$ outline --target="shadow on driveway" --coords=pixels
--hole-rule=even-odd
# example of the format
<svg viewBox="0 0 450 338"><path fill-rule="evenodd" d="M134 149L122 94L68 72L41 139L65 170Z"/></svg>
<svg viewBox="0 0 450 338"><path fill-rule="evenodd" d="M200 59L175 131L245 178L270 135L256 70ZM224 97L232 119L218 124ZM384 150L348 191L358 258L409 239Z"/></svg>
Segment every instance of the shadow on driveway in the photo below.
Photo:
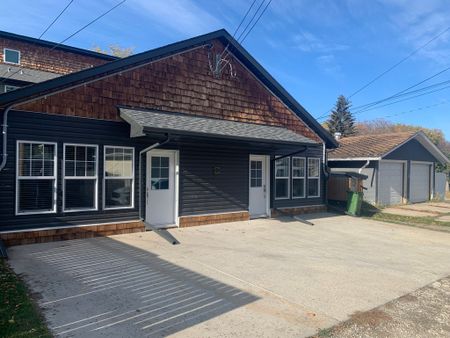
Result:
<svg viewBox="0 0 450 338"><path fill-rule="evenodd" d="M108 336L120 337L164 336L180 331L260 299L253 295L167 261L151 253L108 238L89 239L42 245L32 245L25 255L22 253L19 258L14 260L13 265L16 270L21 270L27 275L26 280L31 282L31 288L41 293L42 298L40 304L55 336L85 337Z"/></svg>

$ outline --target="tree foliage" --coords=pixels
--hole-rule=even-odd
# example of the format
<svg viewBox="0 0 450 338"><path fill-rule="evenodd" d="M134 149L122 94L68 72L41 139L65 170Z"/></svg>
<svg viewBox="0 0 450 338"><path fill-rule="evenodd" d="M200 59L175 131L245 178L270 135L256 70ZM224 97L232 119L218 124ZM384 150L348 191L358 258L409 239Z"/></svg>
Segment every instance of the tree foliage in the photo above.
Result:
<svg viewBox="0 0 450 338"><path fill-rule="evenodd" d="M423 131L438 148L450 159L450 142L446 140L443 132L439 129L431 129L418 126L403 124L399 123L395 123L382 119L375 119L377 120L366 121L357 123L356 126L357 134L361 135L374 134L380 134L404 132L412 131L413 132L419 131ZM450 172L450 165L443 166L438 164L437 169L440 171Z"/></svg>
<svg viewBox="0 0 450 338"><path fill-rule="evenodd" d="M114 56L122 58L128 57L134 53L134 47L122 47L116 44L111 44L113 45L109 45L107 49L103 49L99 46L97 45L92 48L92 50L96 52Z"/></svg>
<svg viewBox="0 0 450 338"><path fill-rule="evenodd" d="M351 102L341 94L338 98L334 108L331 113L330 117L326 122L327 129L333 134L340 133L342 137L353 135L356 131L355 126L355 120L351 112L350 113Z"/></svg>

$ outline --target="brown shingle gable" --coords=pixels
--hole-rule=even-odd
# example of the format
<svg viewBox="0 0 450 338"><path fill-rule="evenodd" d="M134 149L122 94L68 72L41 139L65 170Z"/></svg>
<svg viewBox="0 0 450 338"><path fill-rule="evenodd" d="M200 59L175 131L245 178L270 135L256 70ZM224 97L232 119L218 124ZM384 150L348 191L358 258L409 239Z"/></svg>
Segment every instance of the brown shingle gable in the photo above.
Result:
<svg viewBox="0 0 450 338"><path fill-rule="evenodd" d="M357 136L343 138L339 141L340 145L339 148L329 152L329 159L360 158L364 158L381 157L391 150L400 145L417 133L414 132L402 132L398 133L376 134Z"/></svg>

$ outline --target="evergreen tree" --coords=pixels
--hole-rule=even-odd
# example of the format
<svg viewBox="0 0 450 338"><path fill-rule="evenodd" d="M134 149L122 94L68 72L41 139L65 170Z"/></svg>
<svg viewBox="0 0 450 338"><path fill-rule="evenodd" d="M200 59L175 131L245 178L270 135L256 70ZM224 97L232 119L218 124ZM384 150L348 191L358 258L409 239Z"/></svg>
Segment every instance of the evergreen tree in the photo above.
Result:
<svg viewBox="0 0 450 338"><path fill-rule="evenodd" d="M346 98L342 95L340 95L337 100L335 107L332 111L330 116L326 123L328 129L332 134L337 133L341 133L342 137L353 135L356 131L355 126L355 120L351 112L350 113L351 102Z"/></svg>

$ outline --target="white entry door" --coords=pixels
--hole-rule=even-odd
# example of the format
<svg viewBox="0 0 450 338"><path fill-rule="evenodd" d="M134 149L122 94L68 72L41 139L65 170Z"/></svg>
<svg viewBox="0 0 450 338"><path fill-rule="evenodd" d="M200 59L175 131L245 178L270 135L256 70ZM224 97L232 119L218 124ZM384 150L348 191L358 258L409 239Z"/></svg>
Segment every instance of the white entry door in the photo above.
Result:
<svg viewBox="0 0 450 338"><path fill-rule="evenodd" d="M146 222L156 227L168 227L176 225L177 215L177 171L177 152L173 150L153 150L147 153L147 172L146 195Z"/></svg>
<svg viewBox="0 0 450 338"><path fill-rule="evenodd" d="M249 212L251 217L254 218L268 216L269 198L269 182L268 177L269 157L262 155L250 155L249 172Z"/></svg>

